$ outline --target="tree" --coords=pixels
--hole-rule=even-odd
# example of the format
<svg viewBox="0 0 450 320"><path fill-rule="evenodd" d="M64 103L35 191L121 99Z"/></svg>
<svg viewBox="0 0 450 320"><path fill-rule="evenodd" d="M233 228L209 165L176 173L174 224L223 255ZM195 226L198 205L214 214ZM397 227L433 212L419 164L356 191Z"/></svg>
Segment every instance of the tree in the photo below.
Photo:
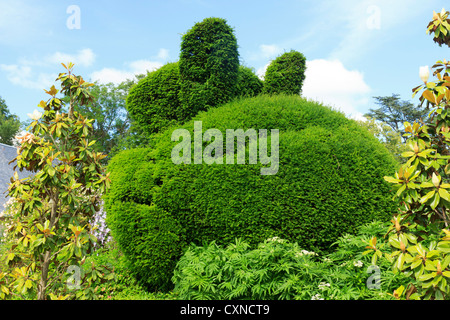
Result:
<svg viewBox="0 0 450 320"><path fill-rule="evenodd" d="M303 54L294 50L292 50L283 54L271 62L266 71L265 75L263 93L272 94L278 94L280 93L297 95L301 93L303 82L305 78L306 64L306 59Z"/></svg>
<svg viewBox="0 0 450 320"><path fill-rule="evenodd" d="M431 34L431 30L434 33L433 40L436 43L440 46L444 44L450 47L450 24L449 13L442 9L441 13L437 13L433 10L433 18L430 22L427 27L427 34Z"/></svg>
<svg viewBox="0 0 450 320"><path fill-rule="evenodd" d="M400 163L405 161L401 154L409 149L407 147L403 142L402 138L401 133L396 131L389 125L383 122L375 120L374 118L366 117L366 121L357 121L361 126L367 128L376 138L380 140L383 144L394 156Z"/></svg>
<svg viewBox="0 0 450 320"><path fill-rule="evenodd" d="M433 66L437 80L430 82L424 72L419 73L424 84L413 89L414 95L420 92L421 105L426 104L427 110L431 110L429 118L423 123L416 121L412 123L406 122L404 130L408 138L407 143L409 150L401 155L408 160L393 176L383 178L392 184L399 211L392 219L392 223L386 235L393 252L384 256L392 263L394 272L400 272L409 277L410 281L393 292L393 296L398 299L448 300L450 296L450 184L450 115L447 111L450 107L450 63L445 60L439 61ZM383 256L377 245L377 239L372 237L365 253L374 252L373 263ZM450 14L444 10L439 14L434 14L433 21L441 21ZM450 41L442 32L440 40L450 46Z"/></svg>
<svg viewBox="0 0 450 320"><path fill-rule="evenodd" d="M13 144L13 140L15 136L18 132L21 126L19 118L15 115L10 113L5 101L5 100L0 97L0 143L11 145Z"/></svg>
<svg viewBox="0 0 450 320"><path fill-rule="evenodd" d="M92 124L92 139L96 141L94 148L97 152L101 152L108 155L114 147L126 134L130 127L130 120L125 106L127 94L129 89L128 84L125 82L118 85L112 83L104 84L100 84L96 83L89 89L94 99L90 103L83 105L76 104L74 109L88 118L95 120Z"/></svg>
<svg viewBox="0 0 450 320"><path fill-rule="evenodd" d="M404 122L413 122L425 118L428 111L415 106L411 102L405 101L401 101L398 94L392 94L392 96L380 96L374 97L376 100L376 104L380 105L381 107L377 109L369 109L370 111L364 115L364 116L373 118L387 124L398 133L404 134L404 128L403 126Z"/></svg>
<svg viewBox="0 0 450 320"><path fill-rule="evenodd" d="M92 232L96 227L90 223L100 204L100 196L109 188L109 177L100 161L106 156L96 152L91 148L95 142L89 141L92 131L92 119L88 119L73 109L76 104L85 105L92 102L92 96L87 89L92 85L72 73L73 64L69 63L66 67L67 73L60 73L57 79L61 82L61 93L69 98L68 113L60 113L65 102L56 97L58 91L53 85L46 93L52 97L46 102L42 100L39 105L45 112L36 111L31 115L33 120L27 133L17 138L21 141L15 161L17 169L35 172L33 176L20 180L16 172L12 178L8 194L16 203L8 220L6 253L2 260L8 267L0 271L0 298L12 297L40 299L91 298L96 296L91 284L97 278L106 279L110 277L106 269L98 270L95 265L83 266L87 255L92 249L96 239ZM70 291L64 280L67 276L66 269L76 273L66 280L80 291Z"/></svg>

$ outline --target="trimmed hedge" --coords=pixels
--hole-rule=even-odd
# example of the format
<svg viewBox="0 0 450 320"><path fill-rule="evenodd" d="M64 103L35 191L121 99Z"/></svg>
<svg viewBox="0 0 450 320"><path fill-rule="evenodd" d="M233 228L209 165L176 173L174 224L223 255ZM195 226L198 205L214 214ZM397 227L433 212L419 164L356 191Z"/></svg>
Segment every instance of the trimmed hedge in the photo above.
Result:
<svg viewBox="0 0 450 320"><path fill-rule="evenodd" d="M132 119L136 121L141 128L150 133L155 133L173 124L186 119L191 114L182 108L178 96L180 88L179 81L179 73L178 62L166 64L157 70L150 73L144 78L139 81L136 85L132 87L126 101L126 107Z"/></svg>
<svg viewBox="0 0 450 320"><path fill-rule="evenodd" d="M255 74L251 68L240 65L239 68L237 87L237 95L241 97L253 97L259 95L262 91L264 85L262 80Z"/></svg>
<svg viewBox="0 0 450 320"><path fill-rule="evenodd" d="M180 50L180 58L179 63L181 83L180 100L186 109L190 109L193 116L200 110L206 110L210 107L216 106L227 102L236 96L236 87L238 75L239 62L239 58L237 42L233 29L227 24L225 19L219 18L206 18L201 22L197 23L183 35Z"/></svg>
<svg viewBox="0 0 450 320"><path fill-rule="evenodd" d="M294 50L292 50L281 55L271 62L271 63L266 70L264 82L264 87L263 92L269 94L289 94L300 95L305 77L306 65L306 59L303 54Z"/></svg>
<svg viewBox="0 0 450 320"><path fill-rule="evenodd" d="M260 169L267 166L260 163L247 164L172 164L171 149L179 143L171 141L172 128L161 134L155 148L124 151L112 159L108 168L111 173L111 190L105 197L105 205L108 216L108 225L134 267L134 271L149 288L168 288L174 265L180 256L178 254L192 242L200 245L214 240L218 245L225 245L239 238L253 245L275 236L296 242L303 248L317 252L327 252L341 234L355 232L357 227L373 220L387 221L396 211L396 205L391 199L389 187L382 177L395 171L397 163L387 150L366 130L340 113L314 102L310 102L298 96L262 95L253 98L241 99L201 113L181 127L193 134L194 121L202 121L203 133L209 128L216 128L223 133L225 142L226 129L258 129L279 129L279 171L274 175L261 175ZM161 238L169 253L165 255L157 242ZM153 212L158 212L160 220L155 220ZM210 143L204 142L203 147Z"/></svg>

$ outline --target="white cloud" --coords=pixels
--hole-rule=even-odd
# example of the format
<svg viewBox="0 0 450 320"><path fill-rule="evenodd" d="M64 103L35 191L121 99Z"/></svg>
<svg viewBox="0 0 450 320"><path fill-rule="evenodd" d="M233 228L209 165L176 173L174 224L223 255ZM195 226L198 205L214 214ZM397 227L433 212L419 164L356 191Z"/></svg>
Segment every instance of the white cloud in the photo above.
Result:
<svg viewBox="0 0 450 320"><path fill-rule="evenodd" d="M158 53L157 57L155 57L159 60L163 60L163 61L168 59L169 57L169 50L164 48L161 48Z"/></svg>
<svg viewBox="0 0 450 320"><path fill-rule="evenodd" d="M261 80L264 80L266 71L271 62L268 63L262 67L258 68L255 73Z"/></svg>
<svg viewBox="0 0 450 320"><path fill-rule="evenodd" d="M26 88L35 89L40 89L40 90L48 88L54 84L54 80L57 78L57 74L47 73L39 73L36 75L29 66L13 64L11 65L0 64L0 70L4 71L8 80L12 83Z"/></svg>
<svg viewBox="0 0 450 320"><path fill-rule="evenodd" d="M102 70L93 72L90 76L91 76L91 81L97 81L100 83L104 84L112 82L113 83L118 84L129 79L134 79L135 75L142 74L146 74L148 70L150 72L160 68L163 64L157 61L142 60L138 60L126 64L126 70L121 70L113 68L103 68Z"/></svg>
<svg viewBox="0 0 450 320"><path fill-rule="evenodd" d="M71 54L58 52L48 55L43 58L18 58L17 63L13 64L0 64L0 70L4 71L7 79L13 84L27 88L43 90L48 88L55 84L55 80L58 76L58 72L44 72L35 70L42 68L48 70L56 65L60 71L61 63L73 62L76 65L87 67L91 66L95 60L95 54L91 49L87 48L78 51L76 54Z"/></svg>
<svg viewBox="0 0 450 320"><path fill-rule="evenodd" d="M338 60L331 60L317 59L306 62L307 70L306 68L305 79L302 89L302 96L323 103L343 112L348 116L353 118L362 119L364 115L359 111L366 108L370 100L370 88L364 80L363 74L356 70L349 70Z"/></svg>
<svg viewBox="0 0 450 320"><path fill-rule="evenodd" d="M274 58L282 52L282 49L276 45L268 45L262 44L264 45L260 45L260 51L263 58Z"/></svg>
<svg viewBox="0 0 450 320"><path fill-rule="evenodd" d="M85 49L79 50L77 54L69 54L65 53L57 52L47 57L47 61L51 63L59 63L57 64L63 63L67 64L68 62L72 62L76 65L87 67L91 66L95 60L95 54L91 49L87 48Z"/></svg>
<svg viewBox="0 0 450 320"><path fill-rule="evenodd" d="M253 52L248 55L248 59L254 61L260 61L258 62L274 59L283 52L283 49L279 46L275 44L261 44L256 51Z"/></svg>

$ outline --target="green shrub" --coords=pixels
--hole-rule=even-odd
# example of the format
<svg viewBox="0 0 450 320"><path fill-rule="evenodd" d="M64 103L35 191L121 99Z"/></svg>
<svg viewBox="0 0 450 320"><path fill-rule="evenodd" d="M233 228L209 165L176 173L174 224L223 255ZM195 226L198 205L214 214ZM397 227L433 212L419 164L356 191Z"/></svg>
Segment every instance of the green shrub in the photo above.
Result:
<svg viewBox="0 0 450 320"><path fill-rule="evenodd" d="M144 78L139 81L136 85L132 87L126 101L126 107L132 119L142 128L149 133L155 133L165 128L170 125L184 120L190 116L181 106L178 96L180 88L179 81L179 73L178 62L166 64L157 70L150 73Z"/></svg>
<svg viewBox="0 0 450 320"><path fill-rule="evenodd" d="M252 69L241 65L239 66L239 70L237 88L237 95L241 97L252 97L256 96L262 92L263 88L263 81L254 73Z"/></svg>
<svg viewBox="0 0 450 320"><path fill-rule="evenodd" d="M137 280L131 275L129 270L130 266L123 254L118 247L116 241L111 241L106 244L106 246L93 252L86 261L85 265L89 265L93 263L97 265L108 266L109 268L114 270L115 279L113 280L101 283L93 283L94 289L95 291L100 293L99 298L103 300L162 300L175 299L175 297L172 293L152 292L146 290L146 288L139 284Z"/></svg>
<svg viewBox="0 0 450 320"><path fill-rule="evenodd" d="M383 176L393 172L397 165L394 159L373 135L342 114L314 102L309 102L301 97L277 95L271 96L261 95L254 98L237 100L222 106L201 113L191 121L181 126L193 134L193 121L202 121L203 132L210 128L216 128L225 134L227 129L267 129L269 135L271 129L279 129L279 169L276 175L261 175L260 169L268 166L260 164L239 164L229 165L211 164L173 164L171 158L172 148L179 142L171 142L171 129L160 135L154 148L126 151L113 158L109 167L111 174L111 191L104 197L113 234L138 272L140 277L151 285L167 283L171 272L168 266L173 266L178 259L176 255L191 243L199 244L215 240L218 245L228 244L239 238L253 245L275 236L298 243L302 248L318 252L330 251L330 247L343 233L354 233L357 227L374 219L383 221L390 218L395 211L396 204L391 201L388 184L383 180ZM154 211L164 214L170 227L173 250L170 255L157 257L154 252L142 253L146 251L156 250L163 255L163 250L155 248L157 236L165 225L144 216ZM150 270L161 270L162 262L165 266L164 281L151 280L149 275L156 277ZM141 220L154 225L140 225ZM149 232L157 232L153 237Z"/></svg>
<svg viewBox="0 0 450 320"><path fill-rule="evenodd" d="M106 220L113 237L119 244L125 256L131 258L129 266L131 274L136 275L142 285L147 285L149 289L166 289L171 286L167 272L173 269L177 260L182 253L180 245L184 238L184 232L178 221L165 211L151 204L151 190L147 190L145 183L142 179L137 179L134 186L132 181L118 185L114 192L120 193L124 201L109 203L104 207L108 213ZM126 181L136 173L142 173L141 178L147 178L151 172L137 168L148 161L146 149L132 149L124 153L119 153L110 164L109 168L115 181ZM143 204L138 203L141 199L146 199ZM131 161L124 162L124 158ZM113 193L108 196L113 197ZM132 156L129 158L123 156Z"/></svg>
<svg viewBox="0 0 450 320"><path fill-rule="evenodd" d="M267 239L253 248L247 243L239 240L224 247L213 242L203 246L192 245L186 251L176 266L173 278L175 285L173 293L180 299L253 299L257 300L270 299L295 299L310 300L321 299L332 300L393 299L392 291L407 278L403 275L393 273L388 262L377 266L380 273L379 287L370 287L376 282L370 278L373 274L370 256L361 254L361 247L365 247L372 236L382 236L388 231L388 224L375 221L358 228L357 235L344 234L335 243L336 251L328 255L319 256L315 253L302 249L298 245L277 237Z"/></svg>
<svg viewBox="0 0 450 320"><path fill-rule="evenodd" d="M212 106L220 105L232 99L236 94L236 88L238 76L239 60L236 37L232 28L228 26L225 19L217 18L207 18L200 22L195 24L182 38L179 65L180 70L181 86L180 97L182 105L194 115L200 110L205 110Z"/></svg>
<svg viewBox="0 0 450 320"><path fill-rule="evenodd" d="M238 240L224 248L213 242L206 246L193 246L188 249L180 260L174 273L173 280L175 284L174 293L181 299L215 299L219 300L230 299L253 299L257 300L268 299L293 299L310 298L311 290L305 290L305 287L322 278L326 271L310 258L316 253L303 250L295 243L291 243L279 238L275 237L262 242L256 249L251 250L248 243Z"/></svg>
<svg viewBox="0 0 450 320"><path fill-rule="evenodd" d="M302 53L292 50L283 54L271 62L266 71L265 75L263 92L269 94L277 94L281 93L299 95L301 91L305 77L306 65L306 59Z"/></svg>

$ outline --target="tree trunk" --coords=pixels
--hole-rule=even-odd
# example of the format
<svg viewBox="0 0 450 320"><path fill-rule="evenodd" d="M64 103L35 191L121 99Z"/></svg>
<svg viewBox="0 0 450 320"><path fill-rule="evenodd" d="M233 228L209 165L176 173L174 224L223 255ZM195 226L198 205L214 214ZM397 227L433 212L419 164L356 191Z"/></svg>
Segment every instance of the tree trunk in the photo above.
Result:
<svg viewBox="0 0 450 320"><path fill-rule="evenodd" d="M40 281L38 285L38 300L45 300L46 298L46 288L48 280L48 274L50 262L51 252L46 250L42 263L41 276ZM57 214L57 201L55 201L52 196L49 202L51 206L50 229L52 229L56 222Z"/></svg>
<svg viewBox="0 0 450 320"><path fill-rule="evenodd" d="M48 273L50 261L50 251L46 251L44 255L44 259L42 265L41 273L41 277L40 281L38 285L38 295L37 299L40 300L45 300L46 298L46 289L48 278Z"/></svg>

